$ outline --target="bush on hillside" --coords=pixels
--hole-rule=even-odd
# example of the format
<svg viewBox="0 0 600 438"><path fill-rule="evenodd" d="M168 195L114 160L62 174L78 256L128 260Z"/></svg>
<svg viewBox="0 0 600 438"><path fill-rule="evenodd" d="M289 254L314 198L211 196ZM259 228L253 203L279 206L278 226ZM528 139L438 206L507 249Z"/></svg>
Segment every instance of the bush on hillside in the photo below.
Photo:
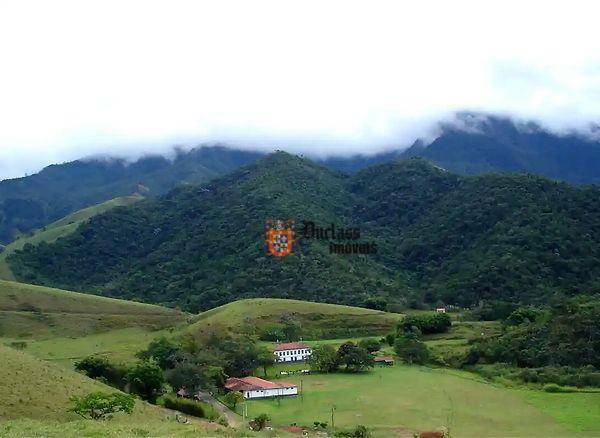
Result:
<svg viewBox="0 0 600 438"><path fill-rule="evenodd" d="M354 429L350 430L345 430L336 432L334 437L355 438L368 438L372 436L370 432L365 425L357 425Z"/></svg>
<svg viewBox="0 0 600 438"><path fill-rule="evenodd" d="M165 408L179 411L186 414L201 418L206 418L206 412L203 405L201 403L194 400L184 398L180 398L170 395L162 397L162 402Z"/></svg>
<svg viewBox="0 0 600 438"><path fill-rule="evenodd" d="M125 383L124 378L127 372L127 367L111 363L108 359L100 356L89 356L75 363L75 369L91 378L101 380L106 383L119 389L124 389Z"/></svg>

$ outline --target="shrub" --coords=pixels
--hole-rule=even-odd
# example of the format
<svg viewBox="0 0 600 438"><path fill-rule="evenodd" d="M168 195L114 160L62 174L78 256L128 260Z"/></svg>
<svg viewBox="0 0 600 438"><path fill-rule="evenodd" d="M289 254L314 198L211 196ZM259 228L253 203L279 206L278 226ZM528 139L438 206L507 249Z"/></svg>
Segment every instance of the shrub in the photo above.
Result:
<svg viewBox="0 0 600 438"><path fill-rule="evenodd" d="M206 418L206 413L204 407L201 403L190 399L180 398L171 395L167 395L162 398L163 404L165 408L176 410L186 414L201 418Z"/></svg>
<svg viewBox="0 0 600 438"><path fill-rule="evenodd" d="M575 388L561 386L557 384L553 383L549 383L549 384L544 385L543 389L545 392L554 393L568 393L577 392L577 389Z"/></svg>
<svg viewBox="0 0 600 438"><path fill-rule="evenodd" d="M254 427L252 428L255 430L261 431L266 425L266 423L270 420L269 416L265 413L263 413L254 418L252 422Z"/></svg>
<svg viewBox="0 0 600 438"><path fill-rule="evenodd" d="M133 396L128 394L118 393L109 394L98 391L82 396L74 396L70 398L71 406L67 411L73 412L86 419L101 420L112 418L114 413L121 412L131 414L135 404L135 400Z"/></svg>
<svg viewBox="0 0 600 438"><path fill-rule="evenodd" d="M367 438L371 437L370 431L363 425L357 425L353 430L341 431L334 433L336 437L359 438Z"/></svg>
<svg viewBox="0 0 600 438"><path fill-rule="evenodd" d="M9 347L19 350L22 350L26 348L28 344L24 341L13 341L13 342L8 343Z"/></svg>

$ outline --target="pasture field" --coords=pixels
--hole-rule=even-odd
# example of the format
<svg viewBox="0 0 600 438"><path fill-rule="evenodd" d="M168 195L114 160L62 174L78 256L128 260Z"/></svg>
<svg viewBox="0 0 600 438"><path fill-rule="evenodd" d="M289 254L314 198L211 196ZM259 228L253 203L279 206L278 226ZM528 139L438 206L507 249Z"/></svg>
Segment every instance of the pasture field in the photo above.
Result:
<svg viewBox="0 0 600 438"><path fill-rule="evenodd" d="M144 198L141 196L125 196L112 199L77 211L70 214L65 217L31 233L20 237L6 246L0 254L0 279L15 281L15 278L6 260L7 257L14 252L21 249L27 244L37 245L41 242L51 243L62 237L69 235L76 230L78 226L92 217L119 206L125 206L130 205Z"/></svg>
<svg viewBox="0 0 600 438"><path fill-rule="evenodd" d="M140 327L152 330L168 327L184 322L187 317L185 313L164 307L50 288L0 280L0 337L18 339L46 339L54 337L70 337L81 336L128 327Z"/></svg>
<svg viewBox="0 0 600 438"><path fill-rule="evenodd" d="M472 374L453 370L397 365L390 368L376 368L371 372L353 375L342 373L285 376L285 380L302 386L304 395L280 400L254 400L248 402L248 414L252 417L264 412L269 414L276 425L288 425L292 423L310 426L315 421L331 422L331 411L334 406L335 427L351 427L357 424L363 424L373 429L376 436L390 436L406 434L412 431L432 430L444 426L449 427L453 437L497 437L502 436L543 437L600 436L600 394L554 394L531 390L514 390L490 384ZM571 413L561 412L560 406L568 403Z"/></svg>
<svg viewBox="0 0 600 438"><path fill-rule="evenodd" d="M136 361L135 353L144 349L154 339L161 336L169 337L174 333L167 329L154 331L150 331L137 327L113 330L109 332L99 333L77 338L55 338L28 342L25 351L41 359L64 366L71 369L76 361L91 355L100 355L108 358L112 361L119 363L128 363Z"/></svg>
<svg viewBox="0 0 600 438"><path fill-rule="evenodd" d="M268 326L281 322L282 315L287 315L300 323L302 328L302 334L305 339L322 339L383 334L391 330L403 315L355 307L294 300L267 298L256 298L236 301L204 312L197 316L189 329L193 333L200 335L210 334L214 332L221 333L227 332L256 334Z"/></svg>

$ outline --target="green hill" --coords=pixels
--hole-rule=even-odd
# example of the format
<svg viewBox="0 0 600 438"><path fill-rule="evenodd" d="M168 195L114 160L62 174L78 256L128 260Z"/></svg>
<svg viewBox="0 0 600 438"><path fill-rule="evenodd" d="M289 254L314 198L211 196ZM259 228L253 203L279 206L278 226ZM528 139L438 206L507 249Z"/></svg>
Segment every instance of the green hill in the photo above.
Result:
<svg viewBox="0 0 600 438"><path fill-rule="evenodd" d="M180 424L173 420L174 412L151 405L138 399L132 415L117 414L112 421L98 422L81 420L76 414L67 412L70 397L74 395L83 395L95 391L115 392L115 389L77 373L34 358L24 353L0 345L0 386L2 393L0 400L0 436L87 436L92 433L96 436L171 435L176 434L202 436L222 435L226 432L198 420L190 420L192 424Z"/></svg>
<svg viewBox="0 0 600 438"><path fill-rule="evenodd" d="M266 299L251 299L236 301L204 312L195 318L193 324L187 328L191 333L200 334L221 333L225 332L238 333L263 334L267 329L279 326L285 321L291 321L299 325L299 335L306 339L322 339L357 335L364 336L385 334L391 330L401 315L368 309L339 305L327 304L293 300L264 298Z"/></svg>
<svg viewBox="0 0 600 438"><path fill-rule="evenodd" d="M299 157L277 152L206 185L176 188L168 195L96 216L72 234L53 243L27 247L7 258L18 280L186 308L194 313L243 298L272 297L362 306L370 297L380 297L397 306L434 306L440 303L473 306L484 300L514 303L543 303L553 294L595 293L600 287L600 188L580 188L534 176L510 174L463 177L448 172L419 158L368 168L352 176L336 173ZM377 244L377 254L331 254L328 240L302 238L302 221L313 221L320 227L359 228L361 242ZM281 259L265 255L264 224L267 218L296 219L297 237L293 254Z"/></svg>
<svg viewBox="0 0 600 438"><path fill-rule="evenodd" d="M6 258L17 250L21 249L27 244L37 245L41 242L51 243L62 237L67 236L77 229L77 227L95 215L103 213L115 207L130 205L144 198L141 195L119 197L96 205L88 207L70 214L63 218L38 230L33 231L21 236L17 239L4 247L2 252L0 252L0 279L11 280L15 280L14 276L10 268L6 262Z"/></svg>
<svg viewBox="0 0 600 438"><path fill-rule="evenodd" d="M175 325L186 320L186 315L176 310L153 305L132 302L44 287L0 280L0 337L13 338L30 338L39 339L60 336L80 336L128 327L139 327L149 329L157 329Z"/></svg>

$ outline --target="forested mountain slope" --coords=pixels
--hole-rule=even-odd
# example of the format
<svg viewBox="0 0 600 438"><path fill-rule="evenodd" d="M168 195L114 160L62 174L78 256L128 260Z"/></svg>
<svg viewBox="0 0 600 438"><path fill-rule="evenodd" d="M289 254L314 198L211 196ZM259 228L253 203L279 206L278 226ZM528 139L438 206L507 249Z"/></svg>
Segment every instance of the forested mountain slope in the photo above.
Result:
<svg viewBox="0 0 600 438"><path fill-rule="evenodd" d="M228 172L257 158L260 154L218 147L204 147L185 152L179 150L171 160L161 156L148 156L130 164L122 159L111 158L82 160L49 166L36 174L21 178L0 181L0 244L9 242L21 233L44 226L77 210L117 197L131 195L138 193L147 196L162 195L179 184L204 182L211 178Z"/></svg>
<svg viewBox="0 0 600 438"><path fill-rule="evenodd" d="M473 305L484 299L511 302L538 302L555 293L575 294L599 291L600 268L600 189L575 187L531 175L491 175L461 177L417 159L371 167L351 176L335 173L310 161L278 152L203 186L179 187L160 199L143 201L93 218L71 235L54 243L30 247L8 258L14 273L23 281L172 305L178 304L194 312L244 297L277 297L360 305L373 296L385 297L389 302L446 303ZM352 227L360 229L360 241L376 244L376 254L331 254L328 240L300 238L301 224L306 219L320 226ZM267 218L296 219L298 240L293 254L283 258L267 257L264 242L264 223Z"/></svg>

